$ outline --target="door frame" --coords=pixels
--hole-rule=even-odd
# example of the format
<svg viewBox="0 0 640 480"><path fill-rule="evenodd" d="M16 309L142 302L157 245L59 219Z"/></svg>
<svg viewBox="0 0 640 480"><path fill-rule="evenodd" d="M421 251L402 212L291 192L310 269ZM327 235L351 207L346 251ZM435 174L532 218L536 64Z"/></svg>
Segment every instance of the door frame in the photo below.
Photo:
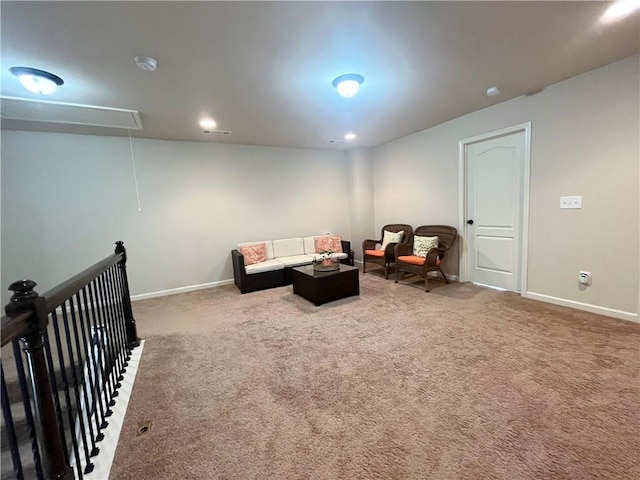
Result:
<svg viewBox="0 0 640 480"><path fill-rule="evenodd" d="M467 158L466 153L468 145L524 131L524 159L523 170L521 228L520 235L521 246L519 294L527 291L528 239L529 209L530 179L531 121L524 123L460 140L458 145L459 155L458 176L459 230L460 234L459 249L459 282L469 281L468 260L469 251L468 240L468 226L466 222L467 214Z"/></svg>

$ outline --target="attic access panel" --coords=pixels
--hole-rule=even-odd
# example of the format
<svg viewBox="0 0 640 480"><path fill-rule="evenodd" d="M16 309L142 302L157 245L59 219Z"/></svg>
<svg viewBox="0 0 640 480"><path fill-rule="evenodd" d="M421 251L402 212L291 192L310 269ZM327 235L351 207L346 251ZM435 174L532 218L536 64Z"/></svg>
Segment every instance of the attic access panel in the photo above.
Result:
<svg viewBox="0 0 640 480"><path fill-rule="evenodd" d="M4 119L82 125L139 130L143 129L142 122L138 111L123 109L76 104L9 97L0 97L0 116Z"/></svg>

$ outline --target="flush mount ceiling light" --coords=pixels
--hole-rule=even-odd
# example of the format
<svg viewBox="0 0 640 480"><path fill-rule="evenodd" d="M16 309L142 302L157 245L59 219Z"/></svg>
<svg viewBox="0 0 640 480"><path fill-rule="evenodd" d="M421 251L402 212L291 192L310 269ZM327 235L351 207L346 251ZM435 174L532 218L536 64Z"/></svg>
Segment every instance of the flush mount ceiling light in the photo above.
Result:
<svg viewBox="0 0 640 480"><path fill-rule="evenodd" d="M498 87L497 87L494 86L487 89L486 94L488 96L496 96L500 94L501 93Z"/></svg>
<svg viewBox="0 0 640 480"><path fill-rule="evenodd" d="M613 22L624 18L640 8L640 0L618 0L611 5L605 12L601 17L601 21L606 22Z"/></svg>
<svg viewBox="0 0 640 480"><path fill-rule="evenodd" d="M55 91L57 87L63 85L64 81L59 77L49 72L29 67L16 66L9 69L12 74L18 78L23 87L33 93L47 95L51 94Z"/></svg>
<svg viewBox="0 0 640 480"><path fill-rule="evenodd" d="M345 140L350 141L354 140L356 138L356 134L351 132L348 133L344 135L344 137Z"/></svg>
<svg viewBox="0 0 640 480"><path fill-rule="evenodd" d="M339 94L345 97L351 97L355 95L358 91L360 86L364 81L364 77L361 75L353 73L345 74L339 76L333 80L332 85L338 90Z"/></svg>
<svg viewBox="0 0 640 480"><path fill-rule="evenodd" d="M213 119L207 118L205 119L200 120L199 125L206 130L211 130L215 129L217 125L215 121Z"/></svg>
<svg viewBox="0 0 640 480"><path fill-rule="evenodd" d="M142 56L138 56L134 58L136 65L140 70L152 72L156 71L157 67L157 61L150 57Z"/></svg>

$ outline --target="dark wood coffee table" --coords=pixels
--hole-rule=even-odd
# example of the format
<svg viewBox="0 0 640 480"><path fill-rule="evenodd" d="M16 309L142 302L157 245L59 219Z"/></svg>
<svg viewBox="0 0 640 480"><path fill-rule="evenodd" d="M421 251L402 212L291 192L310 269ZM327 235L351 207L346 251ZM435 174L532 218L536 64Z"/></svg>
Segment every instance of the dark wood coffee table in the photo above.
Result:
<svg viewBox="0 0 640 480"><path fill-rule="evenodd" d="M339 270L326 272L314 271L313 266L310 265L292 268L292 276L293 292L312 302L317 306L329 302L352 296L359 295L359 268L341 264Z"/></svg>

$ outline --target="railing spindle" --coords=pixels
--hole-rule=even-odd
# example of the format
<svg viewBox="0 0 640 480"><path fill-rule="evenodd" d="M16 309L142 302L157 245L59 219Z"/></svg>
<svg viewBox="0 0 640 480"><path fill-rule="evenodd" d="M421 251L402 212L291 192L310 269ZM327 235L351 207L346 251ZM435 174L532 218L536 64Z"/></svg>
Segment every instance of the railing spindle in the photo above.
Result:
<svg viewBox="0 0 640 480"><path fill-rule="evenodd" d="M104 430L109 424L106 419L112 413L109 409L109 381L105 378L103 369L105 362L104 354L100 332L100 319L98 311L96 308L96 298L94 294L95 287L93 279L86 287L89 291L88 295L89 303L91 310L91 317L93 320L93 324L91 336L91 344L93 347L94 353L97 358L97 362L95 366L96 378L96 382L99 386L98 396L102 413L102 422L99 427ZM104 392L104 409L102 402L102 396L101 392Z"/></svg>
<svg viewBox="0 0 640 480"><path fill-rule="evenodd" d="M81 379L77 383L76 395L78 404L78 416L84 444L85 444L85 453L89 453L86 458L87 466L85 469L85 474L90 473L94 468L93 463L89 461L89 457L94 457L99 451L95 444L95 437L91 420L91 406L87 394L87 387L85 380L87 377L91 383L90 374L85 375L84 373L87 357L83 361L82 352L82 348L80 340L80 332L77 325L77 317L73 295L68 301L70 310L71 321L71 325L75 342L78 370L76 375L81 375ZM88 428L91 452L86 452L88 446L84 428ZM84 400L85 409L88 409L87 413L85 418L84 410L81 406ZM80 313L80 305L78 302L78 316ZM70 344L68 349L73 350Z"/></svg>
<svg viewBox="0 0 640 480"><path fill-rule="evenodd" d="M116 290L116 300L118 308L118 312L121 319L120 326L121 334L124 341L126 353L126 361L125 366L128 366L128 361L130 360L132 345L128 342L127 327L127 318L124 305L125 301L123 297L124 291L124 286L122 282L122 276L124 271L119 267L113 269L113 273Z"/></svg>
<svg viewBox="0 0 640 480"><path fill-rule="evenodd" d="M105 305L108 313L107 315L109 323L110 339L110 344L113 350L114 366L112 371L117 381L117 388L121 388L121 383L122 377L119 372L122 368L120 358L120 348L117 327L117 322L114 313L113 304L109 282L108 270L106 270L101 277L102 285L105 301Z"/></svg>
<svg viewBox="0 0 640 480"><path fill-rule="evenodd" d="M22 393L22 402L24 409L27 426L31 440L31 445L35 466L36 472L38 479L44 478L37 436L36 427L31 406L28 384L26 378L21 350L17 338L13 342L13 347L14 357L16 365L20 389Z"/></svg>
<svg viewBox="0 0 640 480"><path fill-rule="evenodd" d="M130 291L126 272L127 252L122 241L117 241L115 251L116 254L122 254L122 260L118 264L118 268L121 273L123 288L122 294L124 311L126 320L127 342L130 350L140 345L140 340L137 335L137 328L132 309L130 295Z"/></svg>
<svg viewBox="0 0 640 480"><path fill-rule="evenodd" d="M115 267L111 267L106 273L108 280L109 293L110 295L113 314L114 328L117 340L118 348L117 348L120 360L121 368L119 372L119 381L123 380L123 375L126 371L126 367L128 363L126 359L126 339L121 328L124 323L124 318L121 316L117 294L117 289L115 283L115 279L113 275L113 271Z"/></svg>
<svg viewBox="0 0 640 480"><path fill-rule="evenodd" d="M106 342L105 344L109 359L107 373L113 380L114 384L114 390L112 393L112 399L119 395L118 389L122 386L121 385L117 378L118 360L114 343L114 332L108 302L108 298L106 294L106 289L104 283L104 273L96 279L96 280L100 297L100 306L103 313L104 325L106 332Z"/></svg>
<svg viewBox="0 0 640 480"><path fill-rule="evenodd" d="M56 311L50 312L53 325L56 347L58 355L58 359L63 385L64 394L67 408L67 414L69 423L71 430L70 436L76 460L76 469L78 474L78 478L82 479L81 463L79 449L77 441L73 431L75 423L73 415L73 408L71 399L69 383L64 358L64 351L63 351L58 318Z"/></svg>
<svg viewBox="0 0 640 480"><path fill-rule="evenodd" d="M1 381L1 396L3 415L8 438L13 466L16 479L21 480L24 478L22 468L22 464L19 451L17 437L15 431L13 418L11 410L11 403L9 397L5 380L4 369L0 363Z"/></svg>
<svg viewBox="0 0 640 480"><path fill-rule="evenodd" d="M46 330L45 328L43 337L45 348L45 354L50 374L49 376L52 384L52 391L56 409L56 415L58 423L59 431L61 435L61 440L64 458L69 458L69 454L68 445L66 439L64 423L64 417L62 411L62 403L59 397L59 393L58 382L56 376L56 371L52 356L52 349L47 328Z"/></svg>
<svg viewBox="0 0 640 480"><path fill-rule="evenodd" d="M101 364L101 375L104 383L105 401L106 408L105 417L111 416L113 412L110 407L115 406L115 401L113 397L115 390L115 385L111 377L108 372L109 361L107 357L109 352L107 346L107 331L102 309L100 303L99 290L96 279L90 283L92 310L96 310L97 316L94 311L94 318L98 319L99 323L96 327L96 334L98 337L97 343Z"/></svg>
<svg viewBox="0 0 640 480"><path fill-rule="evenodd" d="M104 410L102 405L101 396L99 392L98 365L96 354L92 339L87 333L87 329L91 330L91 313L85 286L82 291L82 307L79 307L79 311L83 342L85 346L85 355L88 365L88 373L91 395L93 403L91 407L94 413L96 429L97 434L95 440L100 441L104 438L104 434L101 432L104 419ZM80 303L79 293L76 300Z"/></svg>

